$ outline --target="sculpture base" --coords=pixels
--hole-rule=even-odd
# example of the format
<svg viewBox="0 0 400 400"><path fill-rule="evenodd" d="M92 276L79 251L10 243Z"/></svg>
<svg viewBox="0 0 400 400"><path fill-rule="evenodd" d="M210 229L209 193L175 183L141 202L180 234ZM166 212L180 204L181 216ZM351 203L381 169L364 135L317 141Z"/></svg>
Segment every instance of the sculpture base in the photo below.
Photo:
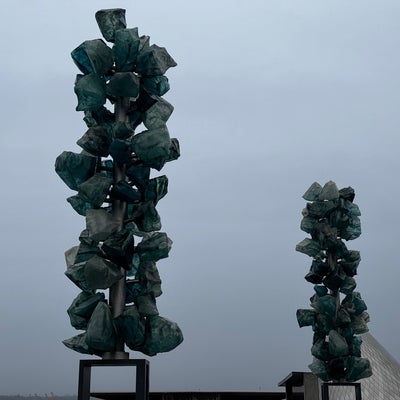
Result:
<svg viewBox="0 0 400 400"><path fill-rule="evenodd" d="M123 366L130 367L128 366L136 367L136 383L135 400L148 400L149 396L149 361L144 359L104 359L100 360L80 360L79 371L78 400L90 400L91 394L90 384L91 384L91 367L112 366Z"/></svg>
<svg viewBox="0 0 400 400"><path fill-rule="evenodd" d="M105 360L110 360L117 359L115 360L129 359L129 354L128 352L120 351L116 351L112 352L104 352L102 355L102 359Z"/></svg>

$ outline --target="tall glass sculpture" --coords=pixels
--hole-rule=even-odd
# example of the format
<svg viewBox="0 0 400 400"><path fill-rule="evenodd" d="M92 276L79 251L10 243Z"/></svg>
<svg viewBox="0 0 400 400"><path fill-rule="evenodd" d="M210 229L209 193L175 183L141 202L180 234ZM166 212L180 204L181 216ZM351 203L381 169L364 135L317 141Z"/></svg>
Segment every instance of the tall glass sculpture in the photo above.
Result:
<svg viewBox="0 0 400 400"><path fill-rule="evenodd" d="M139 36L138 28L126 28L125 9L98 10L96 19L104 39L112 44L111 48L102 39L86 40L71 52L72 58L81 73L77 75L74 88L78 102L76 110L83 112L87 130L76 143L83 149L80 153L65 151L56 158L55 171L75 194L67 199L74 210L85 218L86 226L79 236L79 244L65 252L67 268L65 274L81 291L67 310L73 327L84 332L62 342L68 347L81 353L94 354L107 358L125 358L125 347L149 355L170 351L182 342L183 336L177 324L159 315L155 298L161 295L161 281L156 265L157 261L168 256L173 241L161 230L160 217L156 209L157 203L167 194L168 180L164 174L152 178L151 171L160 171L166 163L177 159L180 155L178 139L170 138L166 123L174 107L162 97L170 88L165 72L177 64L164 48L150 43L150 36ZM145 131L134 133L143 124Z"/></svg>

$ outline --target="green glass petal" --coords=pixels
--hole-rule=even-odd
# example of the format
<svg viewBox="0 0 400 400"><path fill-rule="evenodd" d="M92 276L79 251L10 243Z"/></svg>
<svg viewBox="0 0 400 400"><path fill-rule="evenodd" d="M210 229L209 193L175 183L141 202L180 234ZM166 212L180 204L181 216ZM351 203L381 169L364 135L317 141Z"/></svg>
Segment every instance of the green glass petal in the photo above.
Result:
<svg viewBox="0 0 400 400"><path fill-rule="evenodd" d="M77 144L90 154L101 157L107 157L109 153L109 147L111 143L111 139L109 134L107 130L102 126L94 126L89 128L86 132L77 142Z"/></svg>
<svg viewBox="0 0 400 400"><path fill-rule="evenodd" d="M68 348L83 354L88 354L93 355L91 354L102 355L98 352L95 351L97 350L92 349L87 345L86 340L86 332L83 333L75 336L65 340L64 339L62 343Z"/></svg>
<svg viewBox="0 0 400 400"><path fill-rule="evenodd" d="M136 250L142 260L151 261L156 261L160 259L168 257L169 252L172 246L172 240L163 232L158 232L147 235L137 246Z"/></svg>
<svg viewBox="0 0 400 400"><path fill-rule="evenodd" d="M166 76L154 76L150 77L143 77L141 81L143 89L147 91L149 93L158 96L162 96L169 91L170 87L168 79Z"/></svg>
<svg viewBox="0 0 400 400"><path fill-rule="evenodd" d="M157 204L159 200L163 198L168 192L168 180L167 176L163 175L158 177L157 177L150 180L145 191L144 196L144 201L153 201L155 205Z"/></svg>
<svg viewBox="0 0 400 400"><path fill-rule="evenodd" d="M106 86L105 81L96 74L92 73L84 76L78 75L75 83L74 90L77 96L78 100L78 104L75 111L86 111L97 110L105 104L106 100Z"/></svg>
<svg viewBox="0 0 400 400"><path fill-rule="evenodd" d="M92 209L86 211L86 225L88 233L88 238L93 241L97 243L105 240L113 233L119 230L120 226L120 222L110 213L105 210L101 209Z"/></svg>
<svg viewBox="0 0 400 400"><path fill-rule="evenodd" d="M339 198L339 191L334 181L328 181L323 187L319 195L319 199L320 201L329 200L335 200Z"/></svg>
<svg viewBox="0 0 400 400"><path fill-rule="evenodd" d="M113 351L116 343L116 335L113 323L111 312L108 305L103 302L99 302L93 312L88 324L85 341L89 347L99 351Z"/></svg>
<svg viewBox="0 0 400 400"><path fill-rule="evenodd" d="M99 293L93 294L85 292L81 292L73 301L67 312L70 318L71 325L77 329L87 329L87 324L93 312L97 305L100 301L104 301L105 297L104 293Z"/></svg>
<svg viewBox="0 0 400 400"><path fill-rule="evenodd" d="M160 47L156 45L153 45L148 48L140 52L137 59L136 71L140 74L144 76L155 76L164 75L167 70L171 67L175 67L177 65L176 63L164 47Z"/></svg>
<svg viewBox="0 0 400 400"><path fill-rule="evenodd" d="M97 159L88 155L75 153L67 151L63 151L57 158L55 162L55 171L71 190L78 190L78 186L92 176L95 172L97 161Z"/></svg>
<svg viewBox="0 0 400 400"><path fill-rule="evenodd" d="M296 245L296 251L298 251L312 257L316 256L321 252L321 248L318 242L308 238L305 238L305 239Z"/></svg>
<svg viewBox="0 0 400 400"><path fill-rule="evenodd" d="M299 325L299 327L309 326L314 325L315 321L316 314L314 310L304 309L298 309L296 313L297 320Z"/></svg>
<svg viewBox="0 0 400 400"><path fill-rule="evenodd" d="M166 162L174 161L180 157L180 147L179 142L177 138L171 138L171 143L169 151L169 154L166 160Z"/></svg>
<svg viewBox="0 0 400 400"><path fill-rule="evenodd" d="M139 50L140 40L138 34L138 28L134 28L130 29L122 29L115 32L115 43L112 50L115 62L117 72L127 72L125 71L133 72L135 67L138 54Z"/></svg>
<svg viewBox="0 0 400 400"><path fill-rule="evenodd" d="M134 252L134 245L133 232L129 228L125 227L124 229L111 235L104 241L101 247L107 258L116 264L125 268L126 269L130 269Z"/></svg>
<svg viewBox="0 0 400 400"><path fill-rule="evenodd" d="M111 78L107 85L106 92L108 96L117 97L126 97L135 98L139 95L139 91L140 85L139 79L134 73L130 72L116 72Z"/></svg>
<svg viewBox="0 0 400 400"><path fill-rule="evenodd" d="M329 333L329 353L335 357L341 357L347 355L348 355L349 352L348 345L344 337L343 337L335 330L331 330Z"/></svg>
<svg viewBox="0 0 400 400"><path fill-rule="evenodd" d="M329 352L328 343L324 340L326 339L320 339L316 341L315 342L312 347L311 350L312 355L318 359L324 361L328 361L332 358Z"/></svg>
<svg viewBox="0 0 400 400"><path fill-rule="evenodd" d="M135 278L139 280L139 290L140 294L151 294L155 297L159 297L162 293L161 286L161 281L157 267L155 262L151 261L142 261L141 259Z"/></svg>
<svg viewBox="0 0 400 400"><path fill-rule="evenodd" d="M346 295L351 294L354 290L356 287L356 282L354 278L350 276L346 276L346 277L340 287L340 292Z"/></svg>
<svg viewBox="0 0 400 400"><path fill-rule="evenodd" d="M322 188L320 184L316 182L314 182L310 187L304 194L302 197L307 201L315 201L319 199L319 196L322 190Z"/></svg>
<svg viewBox="0 0 400 400"><path fill-rule="evenodd" d="M95 73L101 76L107 73L111 68L113 64L112 51L101 39L96 39L94 40L89 40L84 42L70 53L73 59L73 60L83 74Z"/></svg>
<svg viewBox="0 0 400 400"><path fill-rule="evenodd" d="M90 178L78 186L78 194L80 198L96 207L100 207L105 200L109 192L109 190L112 184L112 179L111 179L100 173L96 173Z"/></svg>
<svg viewBox="0 0 400 400"><path fill-rule="evenodd" d="M143 123L147 129L151 130L152 129L163 128L175 108L171 104L163 99L157 96L157 102L151 106L148 110L144 112L143 117Z"/></svg>
<svg viewBox="0 0 400 400"><path fill-rule="evenodd" d="M160 217L155 207L153 202L149 201L144 203L136 204L128 205L129 214L129 218L132 218L138 229L142 232L148 232L159 231L161 228L161 224Z"/></svg>
<svg viewBox="0 0 400 400"><path fill-rule="evenodd" d="M370 377L372 374L372 369L369 360L365 358L355 357L350 357L347 359L346 378L347 382L354 382L366 378Z"/></svg>
<svg viewBox="0 0 400 400"><path fill-rule="evenodd" d="M101 289L107 289L109 288L123 277L123 275L119 267L110 261L98 256L94 256L86 263L84 273L85 286L92 290Z"/></svg>
<svg viewBox="0 0 400 400"><path fill-rule="evenodd" d="M128 182L124 181L118 181L113 187L111 191L111 196L112 198L127 202L128 203L134 203L140 200L141 200L142 197L139 191L133 188Z"/></svg>
<svg viewBox="0 0 400 400"><path fill-rule="evenodd" d="M174 322L160 316L155 316L147 319L146 336L145 344L141 350L145 355L153 356L158 353L171 351L179 345L183 340L183 335L178 325Z"/></svg>
<svg viewBox="0 0 400 400"><path fill-rule="evenodd" d="M112 9L103 9L96 12L95 17L98 25L103 36L106 40L110 42L114 42L115 32L122 29L126 29L125 9L117 8Z"/></svg>
<svg viewBox="0 0 400 400"><path fill-rule="evenodd" d="M136 306L132 305L125 308L122 314L113 320L116 327L118 333L124 340L127 346L132 350L136 350L142 346L143 346L145 339L145 320L139 314L137 310Z"/></svg>
<svg viewBox="0 0 400 400"><path fill-rule="evenodd" d="M77 195L73 196L71 196L67 198L68 203L70 204L77 213L83 216L85 216L88 209L92 209L93 205L87 202L82 199Z"/></svg>
<svg viewBox="0 0 400 400"><path fill-rule="evenodd" d="M151 294L143 294L145 295L140 295L135 298L135 304L137 307L139 314L144 317L148 317L158 315L158 309L157 309L155 297Z"/></svg>
<svg viewBox="0 0 400 400"><path fill-rule="evenodd" d="M127 168L126 173L129 178L135 185L139 190L140 192L144 192L145 191L149 181L150 173L150 167L143 166L137 165L132 165Z"/></svg>

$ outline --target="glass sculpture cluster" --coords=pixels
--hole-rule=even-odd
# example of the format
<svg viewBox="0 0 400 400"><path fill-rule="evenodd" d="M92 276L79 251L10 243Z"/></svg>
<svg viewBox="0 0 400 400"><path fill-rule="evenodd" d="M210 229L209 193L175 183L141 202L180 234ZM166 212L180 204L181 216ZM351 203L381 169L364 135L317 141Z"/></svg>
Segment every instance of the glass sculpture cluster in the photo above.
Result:
<svg viewBox="0 0 400 400"><path fill-rule="evenodd" d="M176 160L180 155L178 139L170 138L166 123L174 107L161 97L169 90L168 80L164 73L176 64L165 48L149 44L149 36L139 36L137 28L127 29L124 9L110 9L97 11L96 19L104 39L112 44L111 48L101 39L87 40L71 52L73 60L81 72L76 78L74 89L78 100L77 111L83 111L87 130L77 143L83 150L79 153L65 151L56 158L55 169L57 174L75 194L67 199L75 211L86 218L86 227L80 235L78 245L66 251L67 277L81 289L81 293L74 299L68 311L72 326L84 332L62 342L68 347L82 353L101 355L105 352L113 352L121 341L131 349L150 355L170 351L182 342L183 336L177 324L159 315L155 298L161 295L161 282L156 265L157 261L168 256L172 242L164 232L160 232L161 224L156 205L167 193L168 179L163 175L151 178L151 168L159 172L166 162ZM122 283L124 302L122 312L116 313L103 291ZM147 129L135 135L135 129L142 124ZM135 238L142 238L139 243L135 244Z"/></svg>
<svg viewBox="0 0 400 400"><path fill-rule="evenodd" d="M339 190L334 182L329 181L323 187L315 181L302 197L308 202L302 213L301 229L311 235L296 245L296 250L313 258L310 270L304 278L314 285L314 294L310 300L312 309L297 309L297 319L300 327L311 326L314 332L313 343L311 350L314 360L309 367L311 371L324 381L342 381L353 382L370 376L372 372L368 359L361 357L361 339L358 335L368 331L369 316L367 312L367 307L359 292L355 291L356 283L354 278L360 261L360 251L349 250L344 242L360 237L361 231L359 207L354 202L355 191L350 187Z"/></svg>

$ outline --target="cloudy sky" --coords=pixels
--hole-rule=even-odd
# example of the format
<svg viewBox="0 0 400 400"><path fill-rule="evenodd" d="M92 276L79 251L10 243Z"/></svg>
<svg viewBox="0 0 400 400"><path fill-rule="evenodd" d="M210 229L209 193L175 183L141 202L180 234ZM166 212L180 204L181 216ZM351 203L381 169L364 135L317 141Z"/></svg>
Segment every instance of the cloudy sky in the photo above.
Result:
<svg viewBox="0 0 400 400"><path fill-rule="evenodd" d="M1 142L3 188L0 200L1 225L0 336L0 394L76 394L80 355L64 347L61 341L78 333L70 326L66 310L79 291L65 276L64 250L76 245L85 220L74 212L65 199L72 194L54 172L54 160L63 150L80 151L75 142L87 130L80 113L75 111L76 99L72 88L77 71L69 52L85 40L101 37L93 15L100 8L126 7L128 27L139 27L139 33L150 35L152 43L166 47L179 65L167 73L172 89L164 97L176 107L167 127L181 142L182 157L162 170L169 178L169 193L158 205L164 229L175 242L169 258L158 263L165 293L158 299L159 313L179 323L186 338L182 345L172 352L151 358L151 390L277 390L277 383L293 370L306 370L310 361L311 329L298 327L295 316L296 308L307 308L313 287L303 279L311 260L293 249L306 235L298 228L305 202L301 197L312 182L335 181L339 187L354 186L357 203L361 209L362 237L347 244L349 248L361 251L362 259L357 278L358 288L369 307L371 332L399 361L400 357L399 265L400 125L400 3L396 0L290 0L117 1L107 0L14 0L3 5L0 28L1 60Z"/></svg>

